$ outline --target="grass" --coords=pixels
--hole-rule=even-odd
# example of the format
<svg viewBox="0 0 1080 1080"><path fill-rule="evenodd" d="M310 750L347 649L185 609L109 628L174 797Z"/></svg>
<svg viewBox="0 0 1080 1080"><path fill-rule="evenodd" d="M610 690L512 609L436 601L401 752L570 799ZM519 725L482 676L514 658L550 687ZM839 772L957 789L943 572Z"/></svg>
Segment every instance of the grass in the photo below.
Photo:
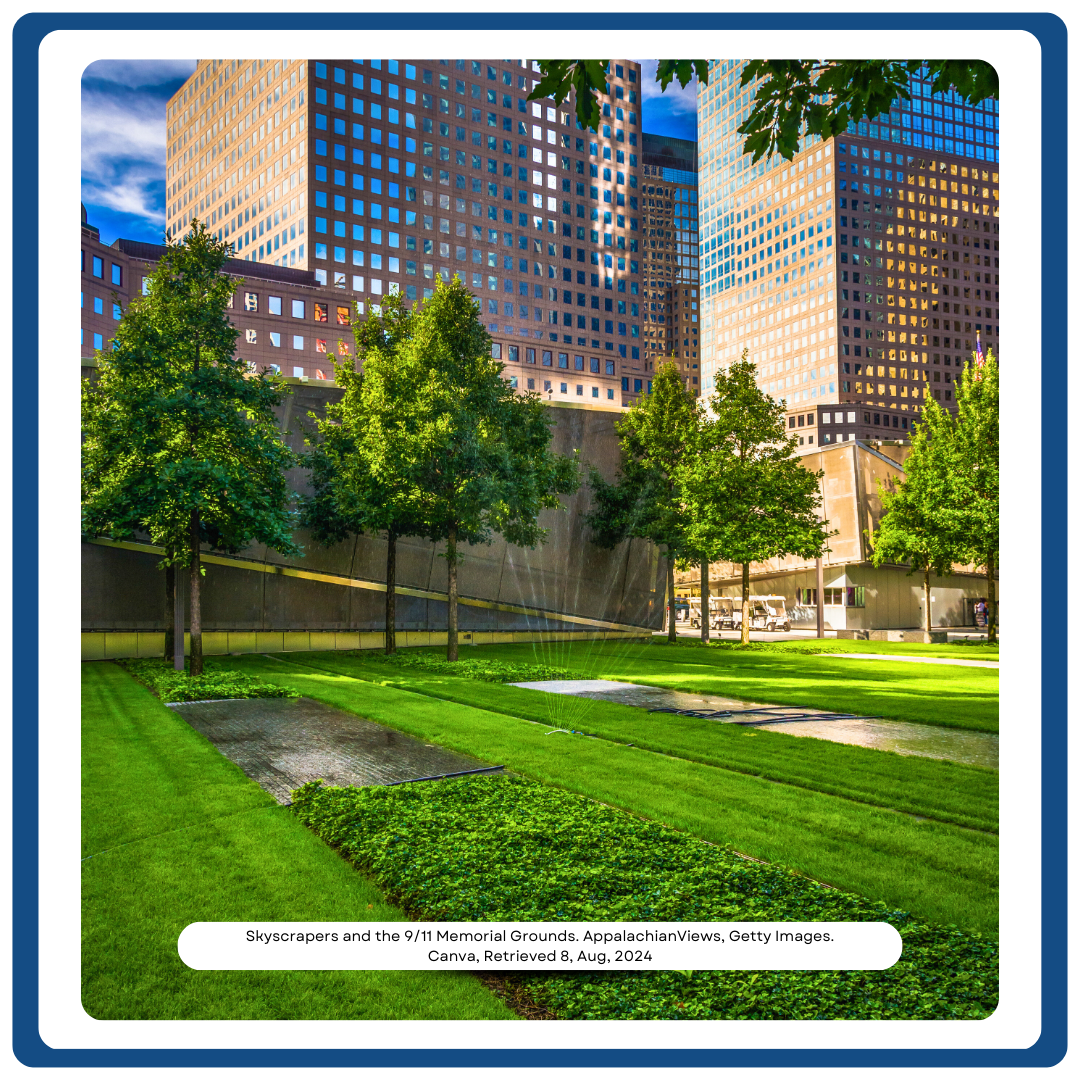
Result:
<svg viewBox="0 0 1080 1080"><path fill-rule="evenodd" d="M683 645L586 642L478 646L470 651L504 663L540 662L569 669L579 678L604 678L772 704L797 705L880 716L912 722L990 732L998 732L998 670L992 669L827 657L789 648L793 643L744 650Z"/></svg>
<svg viewBox="0 0 1080 1080"><path fill-rule="evenodd" d="M544 727L527 720L341 674L300 668L285 661L255 656L230 660L234 668L423 739L510 768L514 772L660 822L720 845L729 845L756 858L778 863L848 891L907 910L928 921L996 933L997 913L997 841L993 836L937 821L920 821L882 807L869 806L813 790L600 739L545 733ZM388 672L384 683L400 680L400 673Z"/></svg>
<svg viewBox="0 0 1080 1080"><path fill-rule="evenodd" d="M750 650L782 653L791 652L807 654L838 653L869 654L995 661L999 661L998 644L973 643L953 643L931 644L827 638L793 638L789 640L755 641L750 642ZM706 647L721 650L747 650L738 642L712 638ZM702 648L699 641L681 637L675 647ZM663 647L669 647L666 640L654 638L653 641Z"/></svg>
<svg viewBox="0 0 1080 1080"><path fill-rule="evenodd" d="M815 739L808 740L765 729L750 730L685 716L650 714L633 706L556 695L510 686L499 686L424 669L396 670L371 654L290 654L288 662L370 681L392 680L399 688L557 727L580 728L589 734L684 759L938 820L996 833L998 826L998 773L993 769L859 748Z"/></svg>
<svg viewBox="0 0 1080 1080"><path fill-rule="evenodd" d="M294 795L294 812L321 836L370 873L421 918L460 921L888 921L904 940L900 961L887 971L639 972L575 973L571 970L521 976L534 998L563 1019L982 1019L995 1009L997 998L997 947L980 936L918 923L907 914L800 878L782 868L747 862L731 852L574 795L516 777L489 777L394 788L327 788L309 783Z"/></svg>
<svg viewBox="0 0 1080 1080"><path fill-rule="evenodd" d="M182 928L193 921L395 921L406 917L367 879L352 868L184 722L114 664L83 664L83 693L83 1006L96 1019L513 1019L512 1014L470 974L447 972L318 972L192 971L177 956L176 941Z"/></svg>

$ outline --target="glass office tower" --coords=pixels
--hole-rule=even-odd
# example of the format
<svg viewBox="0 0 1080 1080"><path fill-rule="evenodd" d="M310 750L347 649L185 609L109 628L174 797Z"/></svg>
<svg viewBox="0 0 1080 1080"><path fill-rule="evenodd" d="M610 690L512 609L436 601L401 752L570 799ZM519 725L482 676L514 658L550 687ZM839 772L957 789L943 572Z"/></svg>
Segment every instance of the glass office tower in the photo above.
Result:
<svg viewBox="0 0 1080 1080"><path fill-rule="evenodd" d="M709 86L699 87L698 113L704 380L707 394L716 370L746 355L757 365L761 389L786 404L788 425L805 446L869 437L906 438L928 395L948 408L954 401L951 383L979 340L999 353L998 102L991 100L969 110L954 93L931 95L925 69L911 79L912 101L896 102L888 115L850 126L847 135L827 140L805 137L791 163L776 155L753 164L737 129L749 113L754 86L740 87L743 60L711 61Z"/></svg>

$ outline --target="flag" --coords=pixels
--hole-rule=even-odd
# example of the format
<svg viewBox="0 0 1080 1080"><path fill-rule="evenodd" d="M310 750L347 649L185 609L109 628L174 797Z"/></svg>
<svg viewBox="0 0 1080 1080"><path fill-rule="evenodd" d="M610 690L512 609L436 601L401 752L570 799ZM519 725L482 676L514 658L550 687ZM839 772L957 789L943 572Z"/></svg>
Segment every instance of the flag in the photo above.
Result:
<svg viewBox="0 0 1080 1080"><path fill-rule="evenodd" d="M984 363L984 357L982 352L979 332L977 330L976 337L976 364L980 366Z"/></svg>

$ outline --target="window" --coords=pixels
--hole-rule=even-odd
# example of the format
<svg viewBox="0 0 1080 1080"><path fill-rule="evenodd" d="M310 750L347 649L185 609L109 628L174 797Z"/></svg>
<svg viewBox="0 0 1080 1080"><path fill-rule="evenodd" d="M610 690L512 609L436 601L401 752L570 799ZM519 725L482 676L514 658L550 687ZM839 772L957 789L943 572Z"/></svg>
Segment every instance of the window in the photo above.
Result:
<svg viewBox="0 0 1080 1080"><path fill-rule="evenodd" d="M494 342L491 345L491 357L498 360L502 358L502 344Z"/></svg>
<svg viewBox="0 0 1080 1080"><path fill-rule="evenodd" d="M329 308L327 304L316 302L314 304L314 320L318 322L328 322L328 312Z"/></svg>
<svg viewBox="0 0 1080 1080"><path fill-rule="evenodd" d="M297 351L303 351L304 347L304 337L299 335L293 335L292 340L292 348Z"/></svg>
<svg viewBox="0 0 1080 1080"><path fill-rule="evenodd" d="M246 343L254 344L257 343L257 339L256 330L250 328L245 331L245 339Z"/></svg>
<svg viewBox="0 0 1080 1080"><path fill-rule="evenodd" d="M258 312L258 293L247 292L245 295L245 310L249 312Z"/></svg>
<svg viewBox="0 0 1080 1080"><path fill-rule="evenodd" d="M846 602L848 607L865 607L865 587L861 586L848 586L846 589Z"/></svg>
<svg viewBox="0 0 1080 1080"><path fill-rule="evenodd" d="M98 278L103 278L104 271L103 270L103 261L100 257L94 256L92 262L92 275Z"/></svg>
<svg viewBox="0 0 1080 1080"><path fill-rule="evenodd" d="M316 352L325 354L327 350L326 343L326 339L316 339Z"/></svg>
<svg viewBox="0 0 1080 1080"><path fill-rule="evenodd" d="M301 300L292 300L291 305L292 318L303 319L306 317L305 312L305 301Z"/></svg>
<svg viewBox="0 0 1080 1080"><path fill-rule="evenodd" d="M280 348L281 344L281 337L280 333L270 332L269 336L271 345L276 348Z"/></svg>
<svg viewBox="0 0 1080 1080"><path fill-rule="evenodd" d="M336 308L337 322L338 326L350 326L350 309L346 306L339 306Z"/></svg>
<svg viewBox="0 0 1080 1080"><path fill-rule="evenodd" d="M282 302L280 297L272 296L268 296L267 310L270 314L277 315L282 315Z"/></svg>
<svg viewBox="0 0 1080 1080"><path fill-rule="evenodd" d="M113 263L111 265L111 280L114 285L122 285L122 269L120 265Z"/></svg>

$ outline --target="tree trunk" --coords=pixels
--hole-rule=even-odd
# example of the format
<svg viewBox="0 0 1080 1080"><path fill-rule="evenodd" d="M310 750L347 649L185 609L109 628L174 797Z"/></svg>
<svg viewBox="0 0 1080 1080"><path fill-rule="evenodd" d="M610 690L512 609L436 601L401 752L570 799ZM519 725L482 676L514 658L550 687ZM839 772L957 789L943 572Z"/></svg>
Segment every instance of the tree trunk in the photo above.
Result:
<svg viewBox="0 0 1080 1080"><path fill-rule="evenodd" d="M709 564L707 558L702 553L701 560L701 609L702 613L701 624L701 642L708 642L710 635L710 617Z"/></svg>
<svg viewBox="0 0 1080 1080"><path fill-rule="evenodd" d="M750 640L750 604L749 600L750 578L750 563L742 563L742 599L741 608L742 612L741 639L742 644L748 644Z"/></svg>
<svg viewBox="0 0 1080 1080"><path fill-rule="evenodd" d="M173 665L175 671L183 671L185 667L185 635L184 631L185 621L184 613L185 597L185 588L187 583L186 570L183 566L174 566L174 574L174 642Z"/></svg>
<svg viewBox="0 0 1080 1080"><path fill-rule="evenodd" d="M200 556L200 519L198 510L192 510L190 521L190 612L189 616L190 636L190 675L198 676L203 674L203 649L201 623L201 579Z"/></svg>
<svg viewBox="0 0 1080 1080"><path fill-rule="evenodd" d="M387 538L386 593L385 628L385 655L392 655L396 650L396 545L397 535L392 531L388 531Z"/></svg>
<svg viewBox="0 0 1080 1080"><path fill-rule="evenodd" d="M458 660L458 621L457 598L457 527L452 527L449 532L447 544L448 578L448 627L447 660L452 663Z"/></svg>
<svg viewBox="0 0 1080 1080"><path fill-rule="evenodd" d="M995 593L994 568L994 558L991 554L987 559L987 643L997 643L997 603Z"/></svg>
<svg viewBox="0 0 1080 1080"><path fill-rule="evenodd" d="M924 621L925 625L924 629L929 636L932 626L931 595L931 579L930 568L925 568L924 574L925 614Z"/></svg>
<svg viewBox="0 0 1080 1080"><path fill-rule="evenodd" d="M175 638L176 568L174 564L170 561L165 569L165 627L164 658L167 662L173 659ZM174 553L172 548L166 548L166 558L172 559Z"/></svg>
<svg viewBox="0 0 1080 1080"><path fill-rule="evenodd" d="M825 638L824 610L823 560L819 556L816 560L816 571L815 588L817 601L816 608L816 616L817 638Z"/></svg>
<svg viewBox="0 0 1080 1080"><path fill-rule="evenodd" d="M674 644L677 640L676 611L676 601L674 589L674 566L675 560L673 555L668 555L667 582L667 589L669 601L668 638L668 644Z"/></svg>

